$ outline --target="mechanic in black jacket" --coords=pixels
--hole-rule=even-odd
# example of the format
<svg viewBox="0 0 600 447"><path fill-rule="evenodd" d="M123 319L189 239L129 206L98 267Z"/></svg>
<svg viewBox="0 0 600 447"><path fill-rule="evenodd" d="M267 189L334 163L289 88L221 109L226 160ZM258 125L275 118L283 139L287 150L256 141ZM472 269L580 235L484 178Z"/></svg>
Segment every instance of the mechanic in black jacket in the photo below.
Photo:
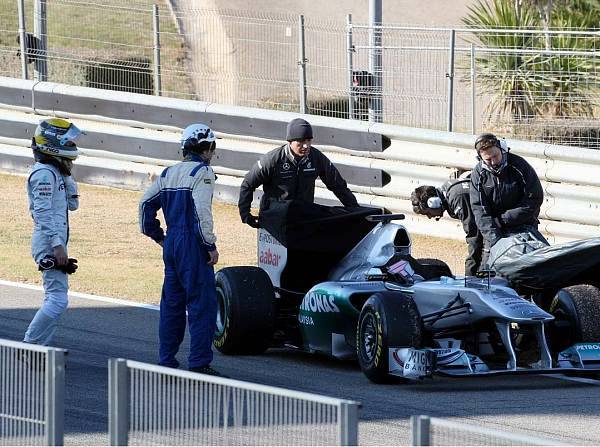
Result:
<svg viewBox="0 0 600 447"><path fill-rule="evenodd" d="M470 205L470 178L468 177L448 180L439 188L429 185L422 185L415 189L411 195L411 200L414 212L438 220L442 217L443 213L447 212L450 217L461 221L466 235L466 241L468 245L468 255L465 261L465 275L473 277L482 266L481 264L483 251L483 238L477 227Z"/></svg>
<svg viewBox="0 0 600 447"><path fill-rule="evenodd" d="M499 140L494 134L485 133L476 138L475 147L479 162L472 171L471 178L470 199L473 212L478 227L490 248L500 239L514 233L525 231L537 231L540 208L543 201L543 190L539 179L535 171L527 161L520 156L510 153L504 140Z"/></svg>
<svg viewBox="0 0 600 447"><path fill-rule="evenodd" d="M299 117L288 122L286 139L287 143L263 155L244 177L240 190L238 205L241 221L257 229L259 220L250 213L251 204L254 191L263 184L263 194L260 204L260 211L268 209L272 200L298 200L313 203L314 199L315 180L318 176L330 191L335 194L345 207L358 207L357 201L352 192L348 189L347 184L333 164L322 152L311 146L313 135L312 126L307 122Z"/></svg>

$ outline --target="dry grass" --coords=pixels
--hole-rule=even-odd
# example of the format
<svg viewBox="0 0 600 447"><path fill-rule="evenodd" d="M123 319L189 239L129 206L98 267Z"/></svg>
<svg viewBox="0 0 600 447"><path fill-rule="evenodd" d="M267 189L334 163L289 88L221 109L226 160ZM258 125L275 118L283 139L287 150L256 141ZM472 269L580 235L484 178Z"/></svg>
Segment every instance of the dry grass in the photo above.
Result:
<svg viewBox="0 0 600 447"><path fill-rule="evenodd" d="M78 259L80 267L76 274L70 277L70 288L74 291L154 303L159 302L162 279L162 260L160 247L139 232L137 210L141 192L129 191L80 184L81 208L76 212L70 214L71 234L69 245L70 255ZM24 176L2 174L0 178L5 196L0 205L0 279L41 285L41 277L30 255L30 241L32 225L28 210ZM219 267L238 265L256 265L256 232L240 222L236 206L214 203L214 212L220 259ZM440 258L449 263L454 272L462 272L467 247L464 242L415 236L413 238L413 254L417 257Z"/></svg>

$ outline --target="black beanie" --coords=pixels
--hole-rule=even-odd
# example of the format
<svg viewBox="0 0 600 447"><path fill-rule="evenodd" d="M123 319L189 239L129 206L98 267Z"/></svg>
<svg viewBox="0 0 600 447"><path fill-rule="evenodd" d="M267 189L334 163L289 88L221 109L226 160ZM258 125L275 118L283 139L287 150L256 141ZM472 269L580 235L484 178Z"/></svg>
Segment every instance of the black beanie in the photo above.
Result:
<svg viewBox="0 0 600 447"><path fill-rule="evenodd" d="M287 128L286 141L294 141L298 140L311 139L313 138L313 134L311 125L305 120L300 118L297 118L292 120L288 123Z"/></svg>

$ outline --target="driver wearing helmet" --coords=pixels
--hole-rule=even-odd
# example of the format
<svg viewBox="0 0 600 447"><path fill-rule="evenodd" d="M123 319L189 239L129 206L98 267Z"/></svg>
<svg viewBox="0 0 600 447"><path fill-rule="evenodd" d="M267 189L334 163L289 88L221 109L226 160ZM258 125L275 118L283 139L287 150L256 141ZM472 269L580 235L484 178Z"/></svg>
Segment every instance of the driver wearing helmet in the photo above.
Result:
<svg viewBox="0 0 600 447"><path fill-rule="evenodd" d="M510 153L505 141L499 139L491 133L485 133L476 138L475 145L478 162L471 175L470 201L477 225L487 243L490 248L502 238L514 233L524 231L537 231L540 208L543 201L543 190L539 179L535 171L529 163L520 156Z"/></svg>
<svg viewBox="0 0 600 447"><path fill-rule="evenodd" d="M66 120L53 118L41 121L32 139L32 148L35 162L32 167L27 182L29 208L34 224L32 239L32 256L42 272L45 297L41 308L37 312L24 335L24 342L43 345L50 345L56 330L58 321L68 306L68 284L67 273L73 273L76 268L75 260L67 258L67 246L69 235L68 211L75 211L79 205L79 197L76 184L71 174L72 164L79 154L75 141L81 133L75 125Z"/></svg>
<svg viewBox="0 0 600 447"><path fill-rule="evenodd" d="M212 345L215 329L217 309L214 269L219 257L216 245L216 237L213 230L212 199L216 177L210 165L216 146L216 139L210 128L203 124L192 124L184 129L181 140L183 161L165 169L144 194L139 205L139 219L141 232L151 238L163 247L164 277L160 307L159 340L159 365L175 368L179 366L176 356L185 333L187 309L190 337L189 370L212 375L221 375L209 366L213 358ZM157 217L157 212L161 208L166 222L166 236Z"/></svg>

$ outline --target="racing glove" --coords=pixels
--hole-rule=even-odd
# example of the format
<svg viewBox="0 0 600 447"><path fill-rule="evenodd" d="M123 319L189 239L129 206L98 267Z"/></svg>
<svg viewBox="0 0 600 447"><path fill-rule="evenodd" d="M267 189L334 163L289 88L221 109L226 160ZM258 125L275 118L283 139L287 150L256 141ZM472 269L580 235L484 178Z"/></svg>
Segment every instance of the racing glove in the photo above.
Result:
<svg viewBox="0 0 600 447"><path fill-rule="evenodd" d="M246 218L245 216L244 223L245 223L253 228L259 228L259 224L258 219L257 217L251 214L248 214Z"/></svg>
<svg viewBox="0 0 600 447"><path fill-rule="evenodd" d="M56 258L53 256L45 256L40 262L38 266L38 270L41 271L53 269L56 269L65 273L70 274L74 274L78 267L77 259L73 258L68 258L68 261L66 265L58 265Z"/></svg>

